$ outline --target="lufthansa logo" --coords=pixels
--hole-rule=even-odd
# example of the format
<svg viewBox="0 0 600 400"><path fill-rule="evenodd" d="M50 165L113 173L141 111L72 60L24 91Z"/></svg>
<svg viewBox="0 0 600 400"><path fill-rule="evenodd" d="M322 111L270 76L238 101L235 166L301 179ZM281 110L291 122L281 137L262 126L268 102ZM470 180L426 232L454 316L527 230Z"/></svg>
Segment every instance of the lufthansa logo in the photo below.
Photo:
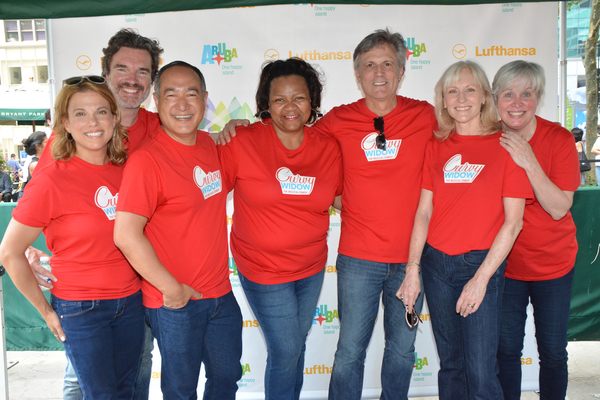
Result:
<svg viewBox="0 0 600 400"><path fill-rule="evenodd" d="M462 44L457 44L453 47L452 51L452 55L457 59L462 59L466 56L467 52L467 51L466 47Z"/></svg>
<svg viewBox="0 0 600 400"><path fill-rule="evenodd" d="M76 62L77 68L84 71L90 69L92 63L90 58L86 55L82 55L77 58Z"/></svg>
<svg viewBox="0 0 600 400"><path fill-rule="evenodd" d="M265 61L275 61L280 59L280 56L278 51L274 49L269 49L264 53L264 57Z"/></svg>

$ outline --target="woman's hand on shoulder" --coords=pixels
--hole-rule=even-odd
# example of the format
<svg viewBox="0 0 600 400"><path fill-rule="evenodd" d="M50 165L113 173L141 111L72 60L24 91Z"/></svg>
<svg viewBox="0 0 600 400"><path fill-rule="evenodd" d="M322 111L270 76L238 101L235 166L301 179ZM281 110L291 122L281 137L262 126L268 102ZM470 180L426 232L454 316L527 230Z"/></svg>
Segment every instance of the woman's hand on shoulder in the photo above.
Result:
<svg viewBox="0 0 600 400"><path fill-rule="evenodd" d="M221 132L215 133L210 133L211 138L215 141L215 144L220 145L218 144L225 145L231 142L231 139L236 136L236 127L241 126L250 126L250 121L246 119L232 119L225 125Z"/></svg>
<svg viewBox="0 0 600 400"><path fill-rule="evenodd" d="M503 132L500 138L500 145L507 150L515 163L520 167L526 170L538 161L530 145L519 135L515 133Z"/></svg>

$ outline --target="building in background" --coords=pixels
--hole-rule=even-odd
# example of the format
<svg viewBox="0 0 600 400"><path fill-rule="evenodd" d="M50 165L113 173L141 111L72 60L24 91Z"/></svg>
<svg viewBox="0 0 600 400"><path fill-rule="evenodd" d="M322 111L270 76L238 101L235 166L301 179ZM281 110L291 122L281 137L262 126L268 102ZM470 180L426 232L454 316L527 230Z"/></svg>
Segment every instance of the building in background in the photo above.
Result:
<svg viewBox="0 0 600 400"><path fill-rule="evenodd" d="M43 115L50 105L48 82L49 73L48 68L48 58L46 42L46 21L42 19L28 19L26 20L0 20L0 154L7 158L12 153L19 154L22 148L21 141L34 131L34 125L39 129L44 123Z"/></svg>

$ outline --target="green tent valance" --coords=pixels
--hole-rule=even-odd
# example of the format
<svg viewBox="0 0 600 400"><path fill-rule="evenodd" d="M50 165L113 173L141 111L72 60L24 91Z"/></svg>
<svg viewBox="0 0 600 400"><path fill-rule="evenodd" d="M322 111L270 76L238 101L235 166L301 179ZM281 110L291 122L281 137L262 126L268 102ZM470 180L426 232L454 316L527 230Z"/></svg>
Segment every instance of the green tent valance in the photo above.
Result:
<svg viewBox="0 0 600 400"><path fill-rule="evenodd" d="M150 13L207 9L258 6L288 4L296 4L292 2L286 2L279 0L155 0L63 0L59 1L53 0L8 0L0 2L0 19L58 18L81 17L143 13ZM485 4L502 3L493 0L379 0L369 4L383 4L450 5ZM346 1L334 0L318 2L314 4L365 4L364 1ZM520 2L540 2L528 0Z"/></svg>
<svg viewBox="0 0 600 400"><path fill-rule="evenodd" d="M44 121L47 108L39 109L16 109L0 108L0 120L5 121Z"/></svg>

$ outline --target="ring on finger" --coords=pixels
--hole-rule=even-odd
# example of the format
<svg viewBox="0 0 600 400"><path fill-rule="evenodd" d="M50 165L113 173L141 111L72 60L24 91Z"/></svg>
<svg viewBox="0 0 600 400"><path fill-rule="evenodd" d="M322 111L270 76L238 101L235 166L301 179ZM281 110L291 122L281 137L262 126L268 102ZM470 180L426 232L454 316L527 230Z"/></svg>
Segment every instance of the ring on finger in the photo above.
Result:
<svg viewBox="0 0 600 400"><path fill-rule="evenodd" d="M474 304L470 303L466 305L470 308L473 308L474 306Z"/></svg>

